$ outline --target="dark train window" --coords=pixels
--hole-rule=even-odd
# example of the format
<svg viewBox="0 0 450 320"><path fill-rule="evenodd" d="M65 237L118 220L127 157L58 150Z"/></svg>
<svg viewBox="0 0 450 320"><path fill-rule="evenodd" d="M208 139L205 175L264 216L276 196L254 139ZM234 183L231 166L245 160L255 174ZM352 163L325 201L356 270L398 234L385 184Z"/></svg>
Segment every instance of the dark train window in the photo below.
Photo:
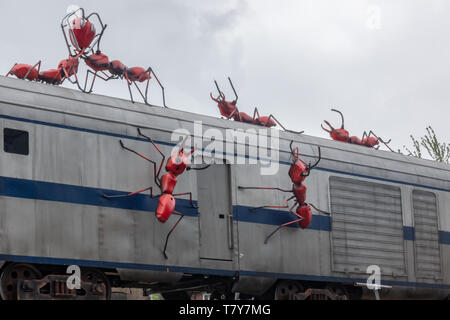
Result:
<svg viewBox="0 0 450 320"><path fill-rule="evenodd" d="M4 151L10 153L25 155L29 155L29 136L28 132L14 129L5 128L3 134L4 132Z"/></svg>

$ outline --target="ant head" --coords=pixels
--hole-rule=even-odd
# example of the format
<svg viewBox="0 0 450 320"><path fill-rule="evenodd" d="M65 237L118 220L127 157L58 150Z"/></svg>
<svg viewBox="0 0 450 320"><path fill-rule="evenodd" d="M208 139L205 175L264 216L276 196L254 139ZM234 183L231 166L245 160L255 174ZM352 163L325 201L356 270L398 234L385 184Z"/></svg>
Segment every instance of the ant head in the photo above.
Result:
<svg viewBox="0 0 450 320"><path fill-rule="evenodd" d="M298 147L292 148L293 141L291 141L290 146L291 151L291 155L293 158L293 163L289 170L289 174L291 181L295 184L299 184L303 182L310 173L311 169L317 166L321 159L321 149L322 148L318 147L318 157L317 161L312 165L311 162L307 163L300 158L298 154Z"/></svg>
<svg viewBox="0 0 450 320"><path fill-rule="evenodd" d="M335 129L327 120L324 120L325 124L331 129L327 129L321 124L322 129L329 133L332 139L335 140L340 141L347 142L349 138L349 133L348 131L344 129L344 119L343 114L339 111L335 109L331 109L331 110L340 114L341 118L341 126L339 129Z"/></svg>
<svg viewBox="0 0 450 320"><path fill-rule="evenodd" d="M186 141L188 137L189 136L186 136L182 143L181 147L176 151L178 152L174 152L168 160L166 164L166 171L167 171L177 176L183 173L190 163L190 157L195 150L196 150L196 146L189 151L187 152L184 150Z"/></svg>
<svg viewBox="0 0 450 320"><path fill-rule="evenodd" d="M70 26L70 31L69 36L72 43L77 49L79 51L85 50L85 49L89 48L96 35L95 25L93 24L83 17L77 17L71 21Z"/></svg>

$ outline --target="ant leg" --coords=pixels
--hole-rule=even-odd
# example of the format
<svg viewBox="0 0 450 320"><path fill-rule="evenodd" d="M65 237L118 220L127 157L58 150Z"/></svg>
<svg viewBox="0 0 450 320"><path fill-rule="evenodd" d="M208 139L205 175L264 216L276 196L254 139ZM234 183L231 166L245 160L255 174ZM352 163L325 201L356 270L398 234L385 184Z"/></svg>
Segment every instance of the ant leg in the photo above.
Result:
<svg viewBox="0 0 450 320"><path fill-rule="evenodd" d="M297 204L297 202L293 203L295 204L288 210L296 216L298 217L298 219L285 223L278 227L267 236L264 242L264 244L267 244L268 241L270 237L271 237L278 231L284 227L301 221L304 219L292 210Z"/></svg>
<svg viewBox="0 0 450 320"><path fill-rule="evenodd" d="M384 141L383 139L379 137L371 130L369 132L369 137L371 134L380 141L392 152L395 152L387 145L390 143L391 139L387 140L389 141Z"/></svg>
<svg viewBox="0 0 450 320"><path fill-rule="evenodd" d="M304 131L303 130L298 132L296 131L291 130L287 130L271 113L269 116L269 120L272 119L285 131L297 134L302 134Z"/></svg>
<svg viewBox="0 0 450 320"><path fill-rule="evenodd" d="M283 189L276 187L250 187L238 186L238 189L242 190L249 189L266 190L277 190L283 192L292 192L292 189L288 190Z"/></svg>
<svg viewBox="0 0 450 320"><path fill-rule="evenodd" d="M154 198L152 190L152 187L150 187L140 190L124 195L116 195L110 196L103 194L102 196L109 199L112 198L119 198L128 197L141 193L145 191L150 190L150 197L153 198Z"/></svg>
<svg viewBox="0 0 450 320"><path fill-rule="evenodd" d="M165 90L163 86L155 73L151 67L149 67L148 70L155 78L161 88L162 91L163 105L165 108L169 108L166 106L165 97ZM146 96L147 98L147 94L146 92ZM147 88L148 90L148 85Z"/></svg>
<svg viewBox="0 0 450 320"><path fill-rule="evenodd" d="M122 148L136 154L137 155L148 161L152 163L154 167L154 170L155 182L158 187L161 187L161 184L156 174L156 162L145 156L127 147L123 144L122 140L119 140L119 142ZM158 174L159 176L159 171Z"/></svg>
<svg viewBox="0 0 450 320"><path fill-rule="evenodd" d="M130 95L131 101L133 104L134 102L133 97L131 89L131 85L132 83L129 79L127 74L125 71L125 76L126 80Z"/></svg>
<svg viewBox="0 0 450 320"><path fill-rule="evenodd" d="M98 20L100 24L102 29L98 36L98 38L95 42L91 44L92 48L94 48L96 44L97 46L97 51L100 51L100 42L104 32L107 26L106 24L103 24L103 22L100 17L98 13L94 12L92 13L85 18L87 19L88 21L91 16L95 16Z"/></svg>
<svg viewBox="0 0 450 320"><path fill-rule="evenodd" d="M147 80L146 88L145 92L145 96L144 101L145 99L146 104L148 104L147 99L148 95L148 91L150 78L148 79Z"/></svg>
<svg viewBox="0 0 450 320"><path fill-rule="evenodd" d="M195 206L193 202L192 195L192 193L190 192L184 192L186 193L173 194L173 196L176 196L189 195L189 200L192 208L197 209L198 209L198 206Z"/></svg>
<svg viewBox="0 0 450 320"><path fill-rule="evenodd" d="M292 192L292 189L288 190L283 189L276 187L248 187L238 186L238 189L241 190L251 189L262 190L275 190L283 192ZM263 206L251 208L248 210L253 211L254 211L258 209L267 208L287 208L288 206L287 204L289 200L291 200L294 196L290 198L289 198L286 203L286 206Z"/></svg>
<svg viewBox="0 0 450 320"><path fill-rule="evenodd" d="M10 76L8 75L12 74L12 68L18 64L19 63L15 63L8 73L5 75L5 77Z"/></svg>
<svg viewBox="0 0 450 320"><path fill-rule="evenodd" d="M88 93L91 93L93 91L93 87L97 76L97 71L95 71L95 73L90 70L88 70L86 74L85 84L84 88L86 91L86 88L88 81L89 74L93 74L93 78L89 89Z"/></svg>
<svg viewBox="0 0 450 320"><path fill-rule="evenodd" d="M210 167L212 165L210 164L207 165L203 167L198 168L196 167L187 167L186 170L204 170Z"/></svg>
<svg viewBox="0 0 450 320"><path fill-rule="evenodd" d="M311 170L312 169L318 165L321 160L321 149L319 145L318 148L318 158L316 162L312 165L311 166L311 161L309 164L308 162L307 172L307 176L308 176Z"/></svg>
<svg viewBox="0 0 450 320"><path fill-rule="evenodd" d="M98 71L92 72L94 71L88 70L86 74L84 89L81 89L80 86L78 86L80 90L86 93L90 93L93 91L93 87L96 79L97 77L105 81L112 80L110 79L115 79L114 76L109 76L105 73L103 71L99 71L103 74L103 76L99 74L98 75ZM89 74L93 74L93 78L90 86L89 91L86 91L89 75ZM78 79L76 73L74 74L78 82Z"/></svg>
<svg viewBox="0 0 450 320"><path fill-rule="evenodd" d="M41 62L40 59L36 64L29 69L25 75L24 79L27 79L32 70L36 68L37 66L37 71L38 75L40 71ZM30 80L29 78L28 80Z"/></svg>
<svg viewBox="0 0 450 320"><path fill-rule="evenodd" d="M155 179L158 178L159 180L159 176L162 169L162 167L165 161L165 156L156 144L150 137L145 135L141 132L140 128L138 128L138 133L141 137L142 136L151 142L152 144L161 155L162 157L162 159L158 170L157 173L155 172ZM156 171L156 165L155 167L155 171Z"/></svg>
<svg viewBox="0 0 450 320"><path fill-rule="evenodd" d="M269 205L257 207L250 208L249 211L253 212L259 209L274 208L282 209L284 208L288 208L289 206L289 201L296 197L294 195L286 200L286 205L282 206Z"/></svg>
<svg viewBox="0 0 450 320"><path fill-rule="evenodd" d="M135 86L139 93L143 99L145 104L149 105L147 101L146 96L144 96L142 92L138 86L136 82L137 81L132 81L132 84L133 82ZM148 81L147 84L148 86Z"/></svg>
<svg viewBox="0 0 450 320"><path fill-rule="evenodd" d="M166 238L164 247L163 252L163 256L164 254L165 259L169 259L168 258L166 254L166 251L169 238L171 234L175 229L178 225L181 220L183 219L184 215L178 212L174 211L173 210L173 214L179 215L180 217L174 225L170 230L167 235Z"/></svg>
<svg viewBox="0 0 450 320"><path fill-rule="evenodd" d="M327 215L330 215L330 213L317 208L316 206L315 206L311 203L306 203L309 205L313 208L320 213Z"/></svg>
<svg viewBox="0 0 450 320"><path fill-rule="evenodd" d="M255 107L253 117L253 121L259 123L257 124L262 125L261 121L259 120L260 116L259 112L257 108L258 107ZM256 116L257 114L257 118Z"/></svg>

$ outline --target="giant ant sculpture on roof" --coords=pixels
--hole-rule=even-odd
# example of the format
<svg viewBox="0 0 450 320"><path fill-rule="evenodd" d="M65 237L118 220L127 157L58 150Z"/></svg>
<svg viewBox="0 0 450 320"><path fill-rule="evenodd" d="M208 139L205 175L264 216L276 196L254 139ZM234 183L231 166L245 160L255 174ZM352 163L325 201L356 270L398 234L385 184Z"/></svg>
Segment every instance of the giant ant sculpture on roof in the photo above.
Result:
<svg viewBox="0 0 450 320"><path fill-rule="evenodd" d="M235 121L253 124L270 128L276 126L277 124L286 131L296 133L302 133L303 131L299 132L288 130L271 114L268 116L260 116L258 109L255 106L253 117L244 112L240 112L237 107L238 96L235 89L230 77L228 78L230 85L233 90L235 97L234 101L227 101L224 93L220 89L218 85L217 81L214 80L215 85L219 94L215 99L211 92L210 95L211 99L216 102L220 112L222 116L229 120L231 118Z"/></svg>
<svg viewBox="0 0 450 320"><path fill-rule="evenodd" d="M66 79L73 83L78 83L77 73L78 71L78 59L70 56L68 58L61 61L58 65L57 69L51 69L43 71L40 71L41 61L39 61L33 66L26 64L15 64L5 76L14 75L20 79L24 79L32 81L41 82L55 85L59 85L63 83ZM72 75L75 79L73 80L71 79Z"/></svg>
<svg viewBox="0 0 450 320"><path fill-rule="evenodd" d="M42 82L55 85L60 85L67 79L85 93L91 93L97 77L106 81L113 79L125 79L128 87L131 101L134 102L131 86L134 84L145 103L148 104L148 90L151 77L153 76L161 88L162 92L163 105L166 107L164 88L151 67L146 68L138 67L128 67L118 60L110 61L108 57L100 51L100 45L101 40L107 25L103 23L98 13L92 13L86 16L85 12L83 8L78 8L65 15L61 22L61 27L69 53L68 59L62 60L56 69L52 69L44 71L40 71L41 61L32 66L27 64L15 64L5 76L14 75L20 79ZM81 85L77 75L79 59L83 59L91 70L87 70L84 86ZM137 83L145 83L145 91L141 90ZM88 85L89 77L92 76L91 84Z"/></svg>
<svg viewBox="0 0 450 320"><path fill-rule="evenodd" d="M365 130L361 138L354 136L350 136L349 132L344 128L344 119L343 115L340 111L335 109L330 110L339 113L341 117L341 128L335 128L326 120L324 120L325 124L328 125L329 129L326 128L321 124L322 129L329 133L331 138L336 141L346 142L348 143L360 145L377 149L379 148L379 142L383 143L390 151L394 152L389 146L391 139L386 141L379 137L371 130L370 130L368 134Z"/></svg>
<svg viewBox="0 0 450 320"><path fill-rule="evenodd" d="M160 190L160 195L153 195L153 186L124 195L102 195L108 199L116 198L129 197L150 190L150 198L159 197L158 205L155 213L157 218L160 222L165 223L173 213L180 217L167 234L163 250L163 256L167 259L166 251L169 238L185 215L175 210L176 201L174 197L179 196L189 195L190 204L192 208L197 208L194 204L192 198L192 193L188 192L173 194L177 183L177 177L181 175L185 170L203 170L209 167L210 165L198 168L190 166L190 158L198 147L196 146L189 151L185 152L185 146L188 135L184 138L179 149L170 156L166 163L165 170L168 172L160 178L160 174L166 157L164 154L152 139L146 135L144 135L138 127L138 134L148 140L162 157L158 170L156 162L142 154L125 146L121 139L119 142L122 148L133 153L150 162L153 166L154 181Z"/></svg>
<svg viewBox="0 0 450 320"><path fill-rule="evenodd" d="M146 104L148 104L148 91L150 80L152 75L158 83L161 88L164 108L166 106L164 88L151 67L146 68L138 67L128 67L119 60L110 61L107 55L103 54L100 49L100 42L107 25L104 25L99 15L95 13L85 16L84 9L80 8L65 16L62 20L61 26L68 49L71 56L76 56L84 59L88 67L92 69L87 71L84 87L78 86L81 91L88 93L92 92L95 81L97 77L105 81L113 79L125 79L129 90L131 101L134 103L131 87L133 83ZM97 33L94 25L89 19L93 17L97 18L101 28L101 32ZM145 93L138 87L137 82L146 82ZM92 75L91 85L87 86L89 75Z"/></svg>
<svg viewBox="0 0 450 320"><path fill-rule="evenodd" d="M293 160L288 173L292 183L292 189L283 189L275 187L250 187L238 186L240 190L252 189L263 190L275 190L288 193L294 193L291 197L286 200L286 205L282 206L268 205L252 208L251 207L250 211L267 208L289 208L289 212L297 218L293 220L282 224L278 227L265 238L265 243L279 230L284 227L294 224L299 223L301 228L304 229L310 225L312 218L312 214L311 207L321 213L329 215L329 213L319 209L312 204L306 202L306 188L304 181L310 174L311 170L317 166L321 159L321 150L318 146L318 160L313 164L307 163L300 158L298 147L292 148L293 141L291 140L290 145L291 156ZM291 206L289 206L289 201L293 200L295 197L295 203ZM293 210L297 205L297 209L294 212Z"/></svg>

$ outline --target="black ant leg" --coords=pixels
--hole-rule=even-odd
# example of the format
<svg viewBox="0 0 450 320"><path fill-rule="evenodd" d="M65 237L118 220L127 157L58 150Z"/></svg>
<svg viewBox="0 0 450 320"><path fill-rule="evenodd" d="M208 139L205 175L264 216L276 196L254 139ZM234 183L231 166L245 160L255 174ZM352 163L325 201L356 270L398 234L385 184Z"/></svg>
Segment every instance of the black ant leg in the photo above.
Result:
<svg viewBox="0 0 450 320"><path fill-rule="evenodd" d="M266 190L277 190L283 192L292 192L292 189L287 190L276 187L250 187L238 186L238 189L242 190L249 189Z"/></svg>
<svg viewBox="0 0 450 320"><path fill-rule="evenodd" d="M169 259L168 258L166 254L166 251L168 243L169 238L171 234L178 225L181 220L183 219L184 215L178 212L174 211L173 210L173 214L179 215L180 217L168 233L166 237L165 243L163 251L163 256L164 254L165 259Z"/></svg>
<svg viewBox="0 0 450 320"><path fill-rule="evenodd" d="M24 78L27 79L32 70L36 68L37 66L37 71L39 75L41 65L41 61L39 60L33 67L29 69Z"/></svg>
<svg viewBox="0 0 450 320"><path fill-rule="evenodd" d="M165 108L169 108L166 106L165 95L165 90L163 86L155 73L151 67L149 67L148 70L154 77L158 83L161 88L162 91L163 105ZM147 84L147 86L145 96L147 100L148 84L148 82ZM147 80L149 81L151 79Z"/></svg>
<svg viewBox="0 0 450 320"><path fill-rule="evenodd" d="M301 134L305 131L301 130L303 131L295 131L286 129L271 113L269 116L269 120L271 119L275 120L275 121L284 131L293 133L297 134Z"/></svg>
<svg viewBox="0 0 450 320"><path fill-rule="evenodd" d="M283 189L275 187L248 187L238 186L238 189L243 190L247 189L266 190L275 190L283 192L292 192L292 189L288 190ZM250 207L249 211L254 211L258 209L269 208L287 208L288 206L288 201L289 201L295 197L296 196L292 196L286 201L286 205L284 206L263 206L251 208Z"/></svg>
<svg viewBox="0 0 450 320"><path fill-rule="evenodd" d="M103 194L102 196L109 199L112 198L119 198L128 197L141 193L145 191L150 190L150 197L153 198L154 198L152 191L152 187L150 187L140 190L124 195L116 195L110 196Z"/></svg>
<svg viewBox="0 0 450 320"><path fill-rule="evenodd" d="M288 210L296 216L298 217L298 219L291 221L287 223L283 224L275 229L275 230L268 235L265 240L264 242L266 245L268 241L270 237L271 237L279 230L286 226L302 221L303 219L302 217L292 210L297 204L297 200L292 207Z"/></svg>
<svg viewBox="0 0 450 320"><path fill-rule="evenodd" d="M104 77L99 74L98 75L98 71L94 72L90 70L88 70L86 74L84 89L82 89L78 84L79 89L83 92L87 93L91 93L93 91L93 87L96 79L97 77L105 81L108 81L112 79L117 79L117 77L112 75L110 76L109 76L105 73L106 72L100 71L104 76ZM89 91L86 90L89 77L89 74L93 74L93 78L90 86Z"/></svg>
<svg viewBox="0 0 450 320"><path fill-rule="evenodd" d="M153 139L146 135L145 135L142 133L140 128L137 128L138 134L143 137L149 140L162 157L162 161L161 162L158 170L157 173L155 171L155 179L158 179L160 182L160 180L159 176L162 169L162 167L165 161L165 156L153 140Z"/></svg>
<svg viewBox="0 0 450 320"><path fill-rule="evenodd" d="M126 71L124 72L127 85L129 90L131 102L134 103L133 97L131 89L131 85L133 82L129 80L129 78L127 73Z"/></svg>
<svg viewBox="0 0 450 320"><path fill-rule="evenodd" d="M197 209L198 209L198 206L196 206L193 204L192 193L190 192L184 192L186 193L173 194L173 196L176 196L189 195L189 200L192 208Z"/></svg>
<svg viewBox="0 0 450 320"><path fill-rule="evenodd" d="M144 96L142 92L138 86L136 82L137 81L132 81L132 84L133 82L138 91L144 101L145 104L149 105L148 101L147 100L147 95ZM147 87L148 89L149 80L147 80Z"/></svg>
<svg viewBox="0 0 450 320"><path fill-rule="evenodd" d="M280 208L278 209L288 208L289 206L289 201L296 197L294 196L292 196L286 200L286 205L282 206L269 205L257 207L251 208L248 210L252 212L258 210L258 209L273 208Z"/></svg>
<svg viewBox="0 0 450 320"><path fill-rule="evenodd" d="M327 215L330 215L330 213L317 208L316 206L315 206L311 203L306 203L309 205L313 208L320 213Z"/></svg>
<svg viewBox="0 0 450 320"><path fill-rule="evenodd" d="M379 137L371 130L369 132L369 136L372 135L384 144L391 152L396 152L392 150L388 145L390 143L391 139L387 140L389 141L384 141L383 139Z"/></svg>
<svg viewBox="0 0 450 320"><path fill-rule="evenodd" d="M145 156L127 147L123 144L122 140L119 140L119 142L122 148L123 148L126 150L136 154L137 155L150 162L153 164L155 180L156 185L161 188L161 182L159 178L159 170L157 176L156 169L156 162Z"/></svg>

